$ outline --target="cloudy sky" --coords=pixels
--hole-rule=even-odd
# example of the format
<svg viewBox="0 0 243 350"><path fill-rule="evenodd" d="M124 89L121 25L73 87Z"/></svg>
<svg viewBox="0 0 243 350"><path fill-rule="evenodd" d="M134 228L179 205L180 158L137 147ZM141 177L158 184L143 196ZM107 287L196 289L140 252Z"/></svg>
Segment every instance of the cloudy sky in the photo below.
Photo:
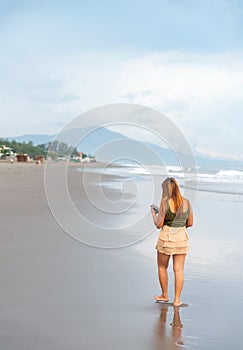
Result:
<svg viewBox="0 0 243 350"><path fill-rule="evenodd" d="M0 114L1 136L5 137L25 134L56 133L75 116L91 108L106 104L121 102L137 103L154 108L169 117L181 130L188 140L194 150L212 157L243 160L243 0L125 0L121 1L105 0L80 0L4 1L0 0L0 37L1 43L0 66Z"/></svg>

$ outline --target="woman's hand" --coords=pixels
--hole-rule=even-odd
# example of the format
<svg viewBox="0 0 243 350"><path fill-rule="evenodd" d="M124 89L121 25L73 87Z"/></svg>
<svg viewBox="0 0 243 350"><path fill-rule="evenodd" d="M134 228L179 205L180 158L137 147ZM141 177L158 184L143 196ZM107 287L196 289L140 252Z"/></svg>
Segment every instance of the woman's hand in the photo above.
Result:
<svg viewBox="0 0 243 350"><path fill-rule="evenodd" d="M161 209L157 215L153 209L152 207L151 209L151 213L153 218L154 224L158 229L162 228L163 227L164 219L164 215L161 214Z"/></svg>
<svg viewBox="0 0 243 350"><path fill-rule="evenodd" d="M157 215L154 209L152 208L154 207L150 207L152 216L153 216L153 218L157 216Z"/></svg>

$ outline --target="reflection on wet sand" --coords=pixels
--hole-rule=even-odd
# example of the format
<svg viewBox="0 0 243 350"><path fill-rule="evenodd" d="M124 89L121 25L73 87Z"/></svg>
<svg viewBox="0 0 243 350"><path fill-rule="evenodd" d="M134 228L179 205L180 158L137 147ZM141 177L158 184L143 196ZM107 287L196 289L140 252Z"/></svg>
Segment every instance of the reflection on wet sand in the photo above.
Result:
<svg viewBox="0 0 243 350"><path fill-rule="evenodd" d="M156 324L154 349L160 349L160 350L164 349L168 350L172 349L177 349L181 346L184 346L182 335L182 331L183 325L180 318L180 308L172 306L173 308L173 320L167 320L168 316L168 312L170 305L166 304L161 304L160 315L158 322Z"/></svg>

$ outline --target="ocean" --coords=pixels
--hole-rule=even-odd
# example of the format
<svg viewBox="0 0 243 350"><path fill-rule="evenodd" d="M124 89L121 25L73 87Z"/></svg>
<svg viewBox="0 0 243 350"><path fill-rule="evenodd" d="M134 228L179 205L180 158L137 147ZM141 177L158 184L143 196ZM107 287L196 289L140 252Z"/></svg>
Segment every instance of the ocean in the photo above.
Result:
<svg viewBox="0 0 243 350"><path fill-rule="evenodd" d="M134 164L117 163L117 166L107 166L103 168L95 167L97 168L79 168L79 171L92 171L99 172L102 174L122 176L126 178L130 178L133 182L149 181L153 178L161 178L161 182L166 177L175 177L182 188L189 189L195 191L203 191L228 194L243 195L243 170L239 170L231 169L227 170L221 169L203 169L197 168L196 172L185 170L178 166L170 166L162 167L155 165L142 166ZM119 181L117 182L108 182L104 185L109 185L113 188L120 189Z"/></svg>

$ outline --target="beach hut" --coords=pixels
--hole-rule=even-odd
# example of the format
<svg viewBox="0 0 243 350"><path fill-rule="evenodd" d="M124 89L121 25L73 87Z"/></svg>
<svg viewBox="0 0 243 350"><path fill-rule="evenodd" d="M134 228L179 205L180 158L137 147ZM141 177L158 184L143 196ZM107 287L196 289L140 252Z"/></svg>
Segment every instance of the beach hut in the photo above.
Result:
<svg viewBox="0 0 243 350"><path fill-rule="evenodd" d="M28 160L28 155L26 154L17 154L16 156L17 162L27 162Z"/></svg>

